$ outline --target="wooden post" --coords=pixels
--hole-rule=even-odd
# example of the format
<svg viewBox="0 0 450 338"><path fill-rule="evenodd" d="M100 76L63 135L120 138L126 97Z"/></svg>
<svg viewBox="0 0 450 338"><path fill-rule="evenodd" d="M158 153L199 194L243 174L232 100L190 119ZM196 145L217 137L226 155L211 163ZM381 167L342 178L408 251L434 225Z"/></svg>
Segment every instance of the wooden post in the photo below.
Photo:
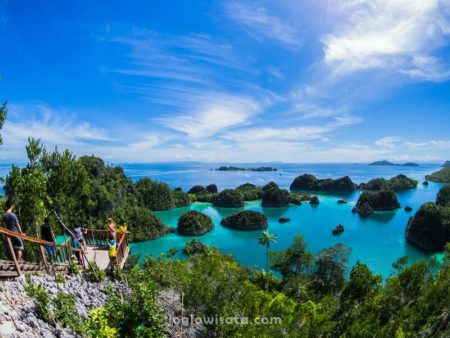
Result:
<svg viewBox="0 0 450 338"><path fill-rule="evenodd" d="M6 236L7 241L10 252L17 271L19 276L21 275L21 270L13 247L12 242L9 236Z"/></svg>
<svg viewBox="0 0 450 338"><path fill-rule="evenodd" d="M42 261L44 265L46 271L49 272L47 259L45 251L43 247L43 245L39 244L40 253Z"/></svg>

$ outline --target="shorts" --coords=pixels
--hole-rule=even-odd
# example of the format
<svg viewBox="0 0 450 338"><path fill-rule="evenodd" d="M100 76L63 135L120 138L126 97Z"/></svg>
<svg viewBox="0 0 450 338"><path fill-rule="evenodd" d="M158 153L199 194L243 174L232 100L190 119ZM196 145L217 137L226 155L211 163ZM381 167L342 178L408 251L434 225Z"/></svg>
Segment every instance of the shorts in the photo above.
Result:
<svg viewBox="0 0 450 338"><path fill-rule="evenodd" d="M44 244L45 250L46 248L47 253L50 257L50 255L55 255L56 253L56 247L52 245L46 244L45 246Z"/></svg>
<svg viewBox="0 0 450 338"><path fill-rule="evenodd" d="M17 250L22 251L24 250L24 246L22 240L18 238L14 237L11 238L13 247Z"/></svg>

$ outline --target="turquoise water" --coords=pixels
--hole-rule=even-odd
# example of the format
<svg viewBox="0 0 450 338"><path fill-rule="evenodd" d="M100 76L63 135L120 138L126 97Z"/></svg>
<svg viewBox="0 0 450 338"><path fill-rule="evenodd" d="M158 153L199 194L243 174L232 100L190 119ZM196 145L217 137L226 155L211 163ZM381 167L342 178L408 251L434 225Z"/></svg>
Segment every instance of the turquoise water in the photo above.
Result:
<svg viewBox="0 0 450 338"><path fill-rule="evenodd" d="M275 180L282 188L287 188L296 176L309 172L320 178L335 178L348 175L357 183L366 182L372 178L381 177L389 178L402 173L420 181L418 188L397 194L402 207L408 205L414 208L412 213L407 213L402 209L392 212L377 213L369 218L362 219L357 215L352 214L351 209L357 200L359 191L349 195L335 194L318 194L322 203L315 208L307 204L281 209L272 209L262 208L259 202L247 203L244 209L261 211L269 218L269 231L275 233L278 238L277 243L272 245L272 250L283 250L289 247L295 235L303 235L310 251L314 253L338 243L342 243L353 249L349 264L353 264L358 260L368 264L373 271L386 277L394 271L391 266L400 256L408 255L411 262L422 258L429 259L432 255L423 253L411 246L405 241L404 232L408 220L423 203L434 200L441 185L431 182L427 188L421 184L425 176L439 169L440 164L421 164L417 167L402 167L398 166L386 167L369 166L365 164L304 164L266 163L262 164L216 163L212 164L198 163L153 163L149 164L122 164L126 174L135 181L143 177L147 177L168 183L171 188L180 187L186 190L197 184L205 185L211 183L216 183L219 189L233 188L248 181L259 186ZM223 252L231 254L244 265L265 267L265 249L257 243L260 231L248 232L238 231L225 228L220 225L220 219L240 209L230 209L216 208L206 203L196 203L189 207L156 213L165 224L176 227L178 218L186 210L198 210L211 216L215 224L214 230L198 238L201 242L220 248ZM176 234L171 234L155 240L131 244L133 253L156 256L174 247L180 248L178 256L183 257L181 250L192 237L183 237ZM277 172L220 172L211 170L222 165L231 165L251 167L266 165L278 168ZM339 222L345 226L345 232L337 238L330 233ZM11 164L1 164L0 169L0 176L6 176ZM283 224L277 223L280 216L291 217L291 222ZM337 199L346 198L350 203L346 205L337 205Z"/></svg>
<svg viewBox="0 0 450 338"><path fill-rule="evenodd" d="M230 253L244 265L265 267L265 250L258 242L261 231L239 231L226 228L220 225L221 219L240 209L262 211L269 218L269 231L277 236L277 242L272 245L272 250L283 250L288 249L295 235L303 235L308 245L308 249L314 253L338 243L342 243L353 249L349 262L351 266L358 260L368 264L373 271L386 277L393 273L392 264L401 256L409 256L411 262L422 258L427 259L433 255L423 253L408 244L405 239L404 232L408 220L424 201L433 201L441 185L431 183L427 188L421 185L416 189L397 194L402 207L408 205L413 207L413 213L408 213L401 209L391 212L379 212L370 217L364 219L350 212L358 198L359 191L348 195L319 194L321 204L315 207L307 204L285 208L262 208L259 201L247 203L244 208L238 209L217 208L207 203L195 203L191 206L163 212L156 213L165 224L176 227L178 218L182 213L188 210L198 210L212 217L215 227L211 232L197 238L202 242L219 248L226 253ZM182 258L181 249L193 237L185 237L174 234L170 234L159 239L145 242L132 244L132 253L137 254L156 256L174 247L180 248L178 256ZM340 223L345 226L345 232L338 237L331 234L333 228ZM281 215L292 219L289 223L279 224L278 219ZM337 200L345 197L350 203L338 205Z"/></svg>

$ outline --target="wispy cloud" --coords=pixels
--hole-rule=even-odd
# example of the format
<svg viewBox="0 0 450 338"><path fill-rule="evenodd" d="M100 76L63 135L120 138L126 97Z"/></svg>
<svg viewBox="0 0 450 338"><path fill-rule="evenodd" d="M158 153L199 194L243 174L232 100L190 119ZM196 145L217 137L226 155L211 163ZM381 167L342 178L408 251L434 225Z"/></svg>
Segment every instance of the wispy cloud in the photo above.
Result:
<svg viewBox="0 0 450 338"><path fill-rule="evenodd" d="M394 0L388 1L380 0L358 1L349 0L340 2L337 9L340 15L337 26L333 32L325 36L322 41L325 46L324 54L324 61L332 68L335 75L344 75L355 71L369 69L390 69L412 77L430 81L442 81L450 77L450 72L440 72L444 68L448 69L448 60L433 56L433 52L441 47L450 34L450 22L448 16L450 2L443 0L413 0L406 3L401 0Z"/></svg>
<svg viewBox="0 0 450 338"><path fill-rule="evenodd" d="M230 16L244 28L250 36L257 40L267 39L275 41L288 48L296 50L302 46L300 35L294 27L287 24L277 17L269 12L265 7L255 5L245 4L241 2L229 2L227 5L227 9Z"/></svg>

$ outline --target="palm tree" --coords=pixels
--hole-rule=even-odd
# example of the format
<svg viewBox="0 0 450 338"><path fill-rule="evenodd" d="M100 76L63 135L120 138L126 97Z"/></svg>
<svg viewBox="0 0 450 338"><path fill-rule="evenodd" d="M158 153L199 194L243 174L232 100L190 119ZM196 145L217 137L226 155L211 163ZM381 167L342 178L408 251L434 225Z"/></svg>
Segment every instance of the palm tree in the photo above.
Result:
<svg viewBox="0 0 450 338"><path fill-rule="evenodd" d="M268 272L269 268L269 252L270 242L276 242L277 237L273 234L266 230L262 232L262 236L258 239L259 243L260 244L266 247L266 269Z"/></svg>

